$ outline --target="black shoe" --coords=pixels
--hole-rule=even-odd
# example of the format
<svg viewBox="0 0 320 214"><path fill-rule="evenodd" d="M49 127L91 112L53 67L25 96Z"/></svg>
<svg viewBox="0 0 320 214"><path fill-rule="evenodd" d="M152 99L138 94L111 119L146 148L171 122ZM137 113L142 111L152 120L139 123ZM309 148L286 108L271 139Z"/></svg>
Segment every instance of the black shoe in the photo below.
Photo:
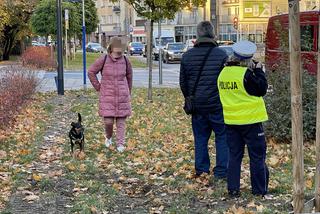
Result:
<svg viewBox="0 0 320 214"><path fill-rule="evenodd" d="M230 198L239 198L240 196L240 191L236 190L232 191L228 191L228 194Z"/></svg>

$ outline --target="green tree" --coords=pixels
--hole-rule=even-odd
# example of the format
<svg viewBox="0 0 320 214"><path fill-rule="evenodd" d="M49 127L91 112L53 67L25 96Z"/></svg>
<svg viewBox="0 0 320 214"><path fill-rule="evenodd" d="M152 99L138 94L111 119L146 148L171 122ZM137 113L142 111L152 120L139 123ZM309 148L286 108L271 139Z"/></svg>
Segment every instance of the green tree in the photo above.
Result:
<svg viewBox="0 0 320 214"><path fill-rule="evenodd" d="M57 34L56 19L57 19L56 12L56 0L42 0L37 6L32 16L30 24L33 32L41 36L50 36L48 35L54 36ZM82 16L82 4L77 2L66 2L66 1L62 3L63 17L64 15L64 10L67 9L69 10L69 36L81 36ZM85 11L87 31L88 34L94 32L97 27L98 20L96 8L94 2L91 0L85 0ZM63 20L63 28L65 28L65 24Z"/></svg>
<svg viewBox="0 0 320 214"><path fill-rule="evenodd" d="M38 0L2 0L1 5L0 13L0 17L6 17L6 21L3 23L1 18L0 35L0 54L2 54L2 60L8 60L12 49L15 44L21 39L30 33L28 29L29 29L28 23L32 13L33 9Z"/></svg>
<svg viewBox="0 0 320 214"><path fill-rule="evenodd" d="M99 20L98 19L97 10L95 4L96 3L92 0L85 0L85 19L86 29L87 35L96 31ZM80 20L80 24L82 27L82 4L80 3L76 3L77 9L80 15L79 22ZM80 26L79 39L81 35L81 28Z"/></svg>
<svg viewBox="0 0 320 214"><path fill-rule="evenodd" d="M54 36L57 34L57 17L56 10L57 6L56 4L56 0L42 0L37 6L31 18L30 24L31 26L32 32L38 35L48 37L49 35ZM64 10L67 9L69 10L69 35L73 36L74 35L78 34L81 29L80 15L77 8L73 3L63 2L62 7L63 15L64 17ZM63 28L65 28L65 23L63 20Z"/></svg>
<svg viewBox="0 0 320 214"><path fill-rule="evenodd" d="M173 19L176 13L181 10L185 8L189 8L190 9L194 7L204 6L207 0L126 0L126 2L132 6L138 14L138 15L146 18L150 21L150 25L149 40L147 45L148 61L149 73L150 77L152 74L152 69L151 50L152 44L153 26L154 22L158 22L158 21L166 18L169 19ZM150 100L152 100L152 78L149 78L148 98ZM117 2L117 0L112 0L112 2Z"/></svg>

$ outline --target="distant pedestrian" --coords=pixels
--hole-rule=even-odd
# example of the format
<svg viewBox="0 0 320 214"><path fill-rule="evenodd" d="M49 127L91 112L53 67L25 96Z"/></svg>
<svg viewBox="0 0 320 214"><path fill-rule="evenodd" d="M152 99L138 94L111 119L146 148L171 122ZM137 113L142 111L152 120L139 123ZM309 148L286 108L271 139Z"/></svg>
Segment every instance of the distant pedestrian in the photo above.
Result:
<svg viewBox="0 0 320 214"><path fill-rule="evenodd" d="M184 109L186 113L192 115L192 126L195 144L195 166L196 176L206 173L210 173L210 159L208 149L208 142L213 130L215 134L216 154L216 165L213 171L214 177L218 179L223 179L227 177L228 157L229 152L226 142L226 136L225 127L223 119L222 106L219 97L217 83L217 79L227 59L227 55L225 51L218 47L217 43L214 39L213 25L207 21L202 21L197 26L197 39L193 48L187 51L182 58L180 70L180 87L185 99L185 105Z"/></svg>
<svg viewBox="0 0 320 214"><path fill-rule="evenodd" d="M268 117L264 101L262 97L266 94L268 86L265 74L262 68L262 64L252 60L248 63L257 49L254 43L247 41L242 41L233 45L234 55L228 62L220 74L218 80L220 97L223 108L224 119L227 131L227 142L229 146L230 154L229 167L227 183L228 183L228 192L231 197L240 197L240 182L241 164L244 153L245 145L247 145L250 161L250 170L252 190L253 195L267 195L269 178L269 172L265 162L266 158L266 145L264 132L262 122L267 121Z"/></svg>
<svg viewBox="0 0 320 214"><path fill-rule="evenodd" d="M113 143L112 139L113 133L113 126L116 122L117 133L116 134L116 140L117 150L122 153L125 149L126 118L132 114L131 105L132 75L132 67L130 61L123 54L125 48L121 41L121 38L117 37L113 37L111 40L107 51L107 55L102 56L91 65L88 72L88 76L95 90L99 92L99 115L104 118L106 137L105 143L106 147L110 147ZM101 81L98 80L97 75L100 71L101 75Z"/></svg>

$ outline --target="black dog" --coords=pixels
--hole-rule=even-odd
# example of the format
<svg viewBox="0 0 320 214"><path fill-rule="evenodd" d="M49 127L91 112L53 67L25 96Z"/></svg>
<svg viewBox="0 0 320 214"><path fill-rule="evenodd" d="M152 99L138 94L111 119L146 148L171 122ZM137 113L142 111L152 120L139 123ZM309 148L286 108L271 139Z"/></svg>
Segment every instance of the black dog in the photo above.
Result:
<svg viewBox="0 0 320 214"><path fill-rule="evenodd" d="M81 115L82 114L78 113L78 122L74 123L73 121L71 124L72 127L69 133L70 142L71 146L71 153L73 153L73 149L75 144L78 144L80 148L80 152L83 151L84 147L84 128L82 124L80 123L82 122Z"/></svg>

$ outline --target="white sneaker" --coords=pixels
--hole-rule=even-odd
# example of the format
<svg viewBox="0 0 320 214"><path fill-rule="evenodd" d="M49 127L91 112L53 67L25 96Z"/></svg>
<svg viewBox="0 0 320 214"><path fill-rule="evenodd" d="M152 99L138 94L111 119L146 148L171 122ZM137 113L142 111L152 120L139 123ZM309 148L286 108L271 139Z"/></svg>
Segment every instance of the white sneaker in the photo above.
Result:
<svg viewBox="0 0 320 214"><path fill-rule="evenodd" d="M105 141L105 146L108 148L113 144L112 139L113 138L108 139L107 137Z"/></svg>
<svg viewBox="0 0 320 214"><path fill-rule="evenodd" d="M123 145L121 145L117 147L117 151L121 153L122 152L126 149L125 148Z"/></svg>

